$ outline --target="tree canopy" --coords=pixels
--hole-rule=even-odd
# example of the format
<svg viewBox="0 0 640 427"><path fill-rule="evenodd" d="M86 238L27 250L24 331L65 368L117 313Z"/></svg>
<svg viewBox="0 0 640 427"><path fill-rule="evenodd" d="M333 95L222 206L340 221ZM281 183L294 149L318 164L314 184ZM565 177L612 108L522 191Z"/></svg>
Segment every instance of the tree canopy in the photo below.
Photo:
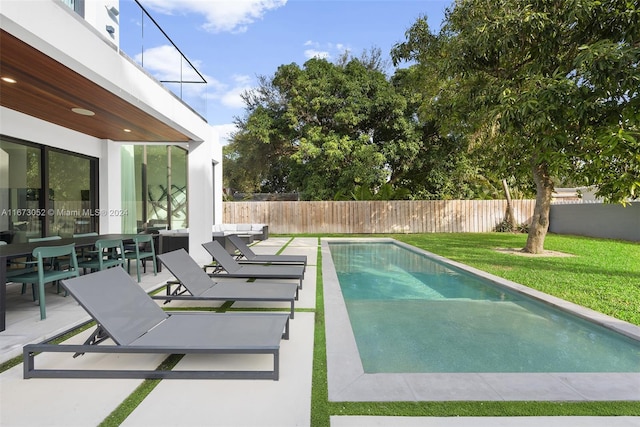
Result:
<svg viewBox="0 0 640 427"><path fill-rule="evenodd" d="M271 78L260 77L258 88L244 94L247 114L236 122L239 130L225 150L225 185L244 192L297 192L305 200L411 198L429 199L448 198L487 198L495 195L487 186L488 182L466 156L466 140L458 135L440 135L439 117L433 116L422 121L417 113L422 97L414 88L414 76L411 69L399 70L389 79L383 71L385 65L378 50L373 49L357 59L344 54L335 64L323 59L311 59L301 67L296 64L282 65Z"/></svg>
<svg viewBox="0 0 640 427"><path fill-rule="evenodd" d="M568 0L560 2L553 0L459 0L447 11L444 25L438 34L431 33L425 17L421 17L406 33L406 41L395 46L392 55L395 62L413 61L422 82L414 87L425 95L421 111L423 115L448 113L451 118L446 124L452 133L467 136L476 158L484 161L484 170L491 170L505 177L532 177L536 187L536 208L525 251L541 253L548 226L549 207L555 183L564 180L597 186L599 195L614 203L638 196L640 185L640 148L638 144L638 103L640 44L640 22L637 2L619 1Z"/></svg>
<svg viewBox="0 0 640 427"><path fill-rule="evenodd" d="M281 65L271 79L261 78L259 88L246 94L247 116L237 121L239 131L227 150L227 159L237 159L253 170L252 185L267 191L299 191L303 199L333 199L337 194L352 193L358 185L370 188L380 187L402 169L404 160L412 158L419 147L412 126L405 116L406 101L387 80L383 72L374 67L380 62L350 59L336 65L323 59L310 59L302 68L295 64ZM240 187L239 179L229 183Z"/></svg>

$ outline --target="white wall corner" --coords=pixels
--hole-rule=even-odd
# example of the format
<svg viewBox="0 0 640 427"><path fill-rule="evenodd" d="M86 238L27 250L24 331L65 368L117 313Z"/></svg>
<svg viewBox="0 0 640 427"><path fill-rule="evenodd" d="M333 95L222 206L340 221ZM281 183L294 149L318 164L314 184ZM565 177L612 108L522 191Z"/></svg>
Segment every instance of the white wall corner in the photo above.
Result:
<svg viewBox="0 0 640 427"><path fill-rule="evenodd" d="M121 145L111 140L102 140L103 153L99 161L99 186L100 234L118 233L122 233L122 221L121 216L109 213L120 210L122 206L121 183Z"/></svg>
<svg viewBox="0 0 640 427"><path fill-rule="evenodd" d="M189 254L199 263L211 262L211 257L201 245L206 242L211 241L214 210L214 192L213 181L212 148L213 141L209 139L198 143L190 142L189 147L188 159L189 167L189 183L188 200L189 206L188 210L189 220Z"/></svg>

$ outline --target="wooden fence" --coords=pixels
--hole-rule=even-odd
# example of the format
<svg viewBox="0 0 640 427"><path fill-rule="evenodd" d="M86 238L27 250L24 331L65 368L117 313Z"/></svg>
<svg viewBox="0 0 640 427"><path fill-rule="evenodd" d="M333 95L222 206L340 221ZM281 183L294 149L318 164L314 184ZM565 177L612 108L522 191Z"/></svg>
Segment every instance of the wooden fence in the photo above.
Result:
<svg viewBox="0 0 640 427"><path fill-rule="evenodd" d="M269 232L277 234L322 233L366 234L371 233L421 233L444 232L490 232L505 218L506 208L506 200L448 200L444 201L335 201L223 202L223 223L266 223L269 227ZM513 205L517 224L528 223L533 214L535 200L514 200Z"/></svg>

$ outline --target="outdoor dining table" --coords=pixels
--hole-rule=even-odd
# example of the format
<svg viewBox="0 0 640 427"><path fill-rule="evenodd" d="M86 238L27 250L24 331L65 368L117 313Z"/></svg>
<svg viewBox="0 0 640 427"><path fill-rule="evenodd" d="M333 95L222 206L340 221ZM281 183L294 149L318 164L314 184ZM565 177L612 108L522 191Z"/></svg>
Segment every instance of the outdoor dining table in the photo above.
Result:
<svg viewBox="0 0 640 427"><path fill-rule="evenodd" d="M72 238L65 238L57 240L26 243L18 243L0 246L0 333L6 329L6 304L7 262L9 259L26 257L32 253L33 249L37 247L50 246L66 245L74 243L77 248L93 247L95 243L98 239L119 239L125 242L131 241L135 234L107 234L103 235L87 236Z"/></svg>

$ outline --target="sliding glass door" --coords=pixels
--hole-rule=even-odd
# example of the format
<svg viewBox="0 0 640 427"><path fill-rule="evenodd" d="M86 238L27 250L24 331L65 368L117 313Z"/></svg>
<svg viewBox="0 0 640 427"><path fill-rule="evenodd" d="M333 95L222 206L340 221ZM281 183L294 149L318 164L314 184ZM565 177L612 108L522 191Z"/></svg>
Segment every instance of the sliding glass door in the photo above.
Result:
<svg viewBox="0 0 640 427"><path fill-rule="evenodd" d="M0 136L0 240L8 244L26 242L31 238L59 235L68 238L77 233L97 231L99 217L95 215L97 204L97 159Z"/></svg>
<svg viewBox="0 0 640 427"><path fill-rule="evenodd" d="M49 235L58 235L69 238L75 234L97 231L94 222L97 216L93 210L95 195L92 189L96 187L93 185L92 160L88 158L79 156L64 152L48 150L47 162L49 195L49 204L48 211L54 215L48 215L49 227Z"/></svg>
<svg viewBox="0 0 640 427"><path fill-rule="evenodd" d="M38 147L10 142L0 138L0 240L9 243L26 242L29 237L41 236L42 232L45 213L41 204L41 186L42 182L41 167L41 151Z"/></svg>
<svg viewBox="0 0 640 427"><path fill-rule="evenodd" d="M149 230L180 229L188 227L187 208L187 173L188 169L187 156L187 151L177 146L151 145L135 145L134 150L136 201L136 209L139 231L145 229Z"/></svg>

